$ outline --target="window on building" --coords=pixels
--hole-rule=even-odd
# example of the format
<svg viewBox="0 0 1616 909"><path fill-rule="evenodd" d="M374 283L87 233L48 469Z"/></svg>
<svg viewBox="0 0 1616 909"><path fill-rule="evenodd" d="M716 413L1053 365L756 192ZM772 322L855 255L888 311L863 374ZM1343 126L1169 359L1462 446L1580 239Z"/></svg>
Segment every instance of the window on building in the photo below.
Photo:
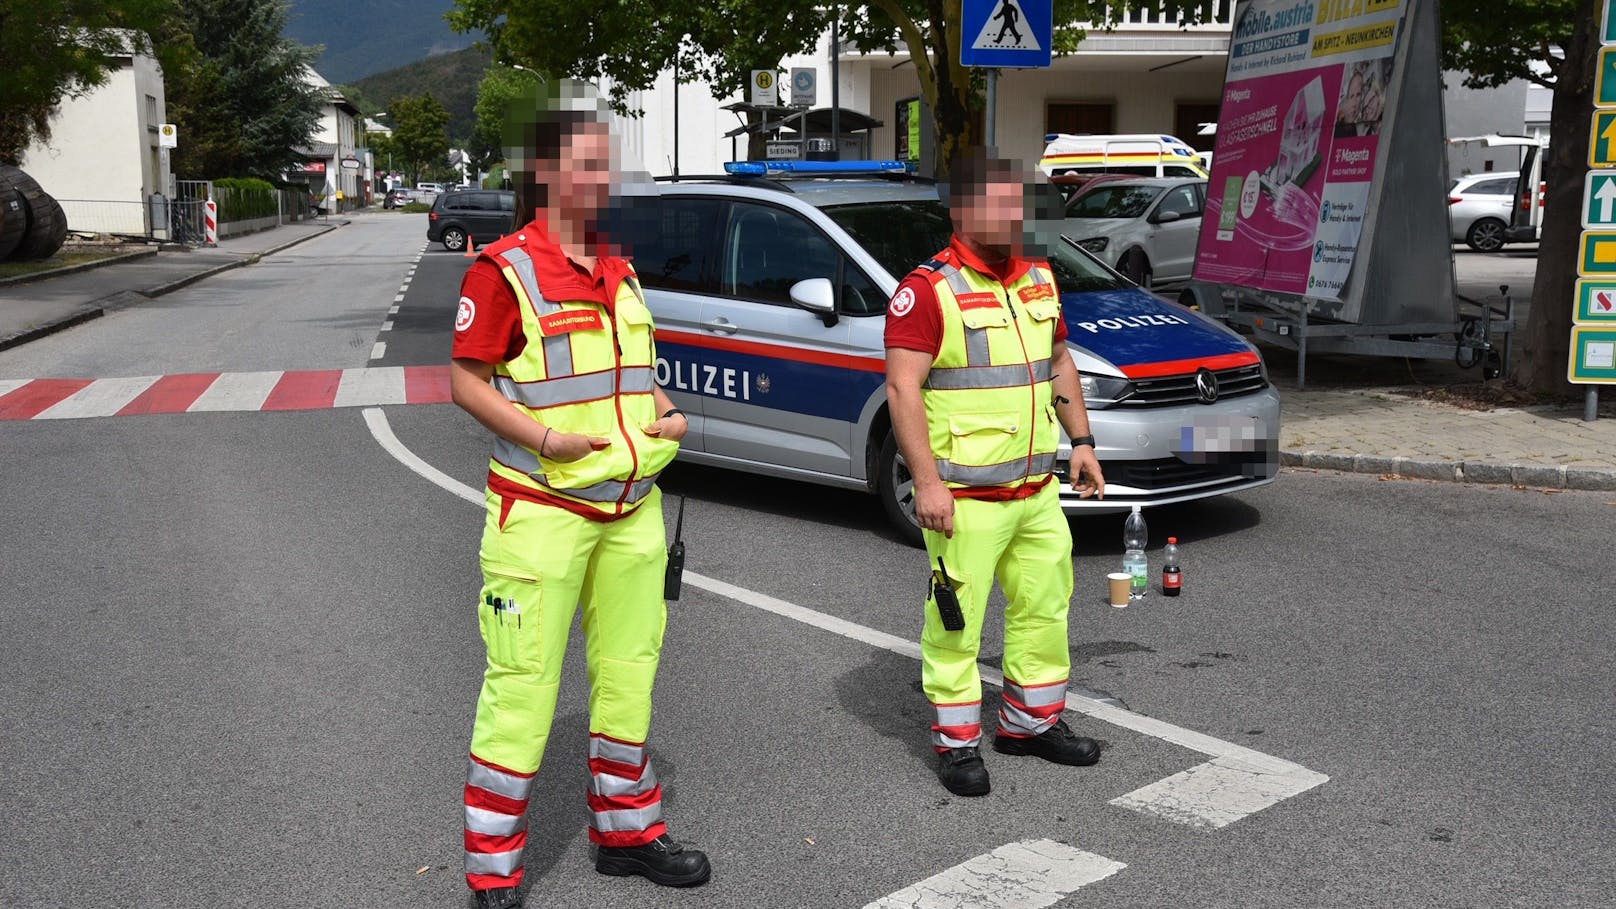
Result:
<svg viewBox="0 0 1616 909"><path fill-rule="evenodd" d="M145 97L145 119L148 124L154 124L159 122L159 118L157 100L155 96L148 94Z"/></svg>
<svg viewBox="0 0 1616 909"><path fill-rule="evenodd" d="M1215 135L1199 135L1200 123L1217 122L1220 110L1219 102L1213 102L1179 102L1175 104L1174 136L1182 140L1198 151L1215 151Z"/></svg>
<svg viewBox="0 0 1616 909"><path fill-rule="evenodd" d="M1046 106L1046 133L1091 134L1109 134L1115 132L1115 104L1110 102L1049 102Z"/></svg>

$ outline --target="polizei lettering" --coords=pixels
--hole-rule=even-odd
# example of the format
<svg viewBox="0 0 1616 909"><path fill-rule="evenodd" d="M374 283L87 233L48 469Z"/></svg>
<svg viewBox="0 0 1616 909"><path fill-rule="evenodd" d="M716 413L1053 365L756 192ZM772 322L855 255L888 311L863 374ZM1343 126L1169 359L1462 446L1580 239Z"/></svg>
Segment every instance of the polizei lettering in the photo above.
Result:
<svg viewBox="0 0 1616 909"><path fill-rule="evenodd" d="M725 367L657 358L655 369L656 383L662 387L740 401L751 401L752 377L749 371Z"/></svg>
<svg viewBox="0 0 1616 909"><path fill-rule="evenodd" d="M1142 315L1136 316L1102 319L1091 321L1077 322L1078 326L1096 335L1102 330L1120 330L1135 328L1181 324L1190 324L1188 319L1174 315Z"/></svg>

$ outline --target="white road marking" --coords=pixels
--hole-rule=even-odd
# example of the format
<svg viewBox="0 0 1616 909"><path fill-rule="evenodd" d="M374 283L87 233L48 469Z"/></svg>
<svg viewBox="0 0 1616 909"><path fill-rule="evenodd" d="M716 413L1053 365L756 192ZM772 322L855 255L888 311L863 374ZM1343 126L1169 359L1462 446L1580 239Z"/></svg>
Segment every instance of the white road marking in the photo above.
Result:
<svg viewBox="0 0 1616 909"><path fill-rule="evenodd" d="M1194 827L1219 828L1328 781L1329 777L1292 762L1069 691L1066 696L1066 709L1213 757L1209 761L1116 798L1110 803ZM699 589L912 659L921 659L919 643L687 570L684 580ZM362 411L374 439L400 462L444 490L480 507L486 503L484 493L449 477L411 452L391 431L384 412L373 408ZM982 681L1002 687L1004 678L998 668L978 664Z"/></svg>
<svg viewBox="0 0 1616 909"><path fill-rule="evenodd" d="M394 304L388 311L387 315L396 315L400 308L398 304Z"/></svg>
<svg viewBox="0 0 1616 909"><path fill-rule="evenodd" d="M405 298L405 294L400 293L395 296L394 303L399 303L403 302Z"/></svg>
<svg viewBox="0 0 1616 909"><path fill-rule="evenodd" d="M0 397L23 386L35 380L29 379L20 379L18 380L0 380Z"/></svg>
<svg viewBox="0 0 1616 909"><path fill-rule="evenodd" d="M382 341L377 341L373 346L370 356L371 360L381 359L385 356L386 342Z"/></svg>
<svg viewBox="0 0 1616 909"><path fill-rule="evenodd" d="M116 413L146 390L161 377L155 376L98 379L82 389L39 413L34 419L72 419L111 416Z"/></svg>
<svg viewBox="0 0 1616 909"><path fill-rule="evenodd" d="M333 403L334 407L399 404L406 403L404 367L370 367L344 370Z"/></svg>
<svg viewBox="0 0 1616 909"><path fill-rule="evenodd" d="M225 411L258 411L284 374L280 371L224 373L187 408L187 412Z"/></svg>
<svg viewBox="0 0 1616 909"><path fill-rule="evenodd" d="M863 909L1038 909L1052 905L1086 885L1100 881L1126 868L1126 864L1047 839L1039 839L1007 844L866 905Z"/></svg>
<svg viewBox="0 0 1616 909"><path fill-rule="evenodd" d="M392 330L393 326L393 321L389 319L385 321L382 326L381 331L388 331Z"/></svg>

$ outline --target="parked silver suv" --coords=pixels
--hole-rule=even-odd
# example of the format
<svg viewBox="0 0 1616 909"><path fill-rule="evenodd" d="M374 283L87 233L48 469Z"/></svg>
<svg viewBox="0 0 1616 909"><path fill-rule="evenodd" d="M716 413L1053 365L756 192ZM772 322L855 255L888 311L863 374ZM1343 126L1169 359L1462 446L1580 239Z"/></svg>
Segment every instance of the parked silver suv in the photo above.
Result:
<svg viewBox="0 0 1616 909"><path fill-rule="evenodd" d="M948 245L952 230L948 214L931 183L881 175L771 175L685 179L660 184L660 193L636 205L619 230L629 248L657 323L657 380L691 419L680 457L685 461L875 493L902 532L918 541L910 478L892 435L884 392L884 316L890 295L904 274ZM1244 490L1272 482L1276 469L1279 403L1255 347L1217 322L1143 292L1067 240L1050 252L1107 484L1105 501L1083 500L1062 481L1062 503L1067 513L1122 511L1136 503L1160 505ZM1070 450L1063 442L1062 472Z"/></svg>

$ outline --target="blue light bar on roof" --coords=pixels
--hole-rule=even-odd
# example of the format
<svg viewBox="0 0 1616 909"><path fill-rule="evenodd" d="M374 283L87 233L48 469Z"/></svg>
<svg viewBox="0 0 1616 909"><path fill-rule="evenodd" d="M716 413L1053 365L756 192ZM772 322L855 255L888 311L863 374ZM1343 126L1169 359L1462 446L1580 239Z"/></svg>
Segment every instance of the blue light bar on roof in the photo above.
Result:
<svg viewBox="0 0 1616 909"><path fill-rule="evenodd" d="M749 161L724 163L724 168L727 174L747 176L786 175L848 175L890 173L905 173L907 169L903 161L893 160L806 161L783 160L779 161Z"/></svg>

